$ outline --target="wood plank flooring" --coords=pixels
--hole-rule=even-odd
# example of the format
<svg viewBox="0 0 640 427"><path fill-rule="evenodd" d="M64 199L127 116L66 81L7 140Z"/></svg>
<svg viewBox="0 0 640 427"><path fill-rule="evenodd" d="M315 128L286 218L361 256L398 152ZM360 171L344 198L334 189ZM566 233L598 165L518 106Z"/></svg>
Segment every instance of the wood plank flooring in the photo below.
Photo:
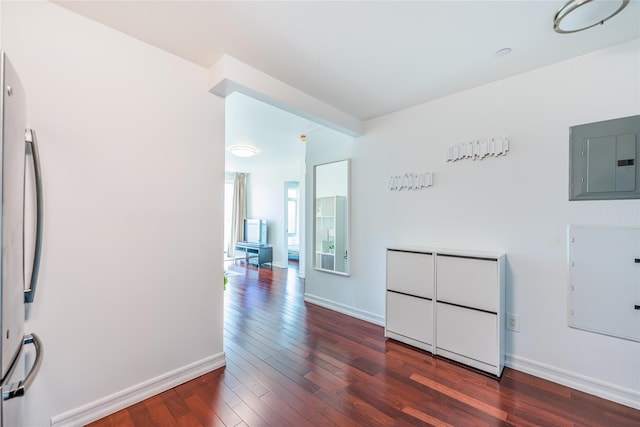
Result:
<svg viewBox="0 0 640 427"><path fill-rule="evenodd" d="M96 422L92 426L390 426L629 426L640 427L640 411L614 403L507 368L500 381L396 342L385 340L381 327L303 302L304 283L298 279L296 269L258 268L240 263L232 268L241 274L232 277L225 293L225 324L224 335L227 366L167 391Z"/></svg>

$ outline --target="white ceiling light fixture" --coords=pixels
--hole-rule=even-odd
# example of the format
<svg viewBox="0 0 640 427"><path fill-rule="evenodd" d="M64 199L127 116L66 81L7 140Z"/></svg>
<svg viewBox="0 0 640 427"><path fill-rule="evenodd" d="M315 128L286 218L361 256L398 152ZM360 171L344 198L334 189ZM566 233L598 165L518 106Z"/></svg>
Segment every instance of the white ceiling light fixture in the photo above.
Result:
<svg viewBox="0 0 640 427"><path fill-rule="evenodd" d="M564 34L578 32L602 24L623 10L628 4L630 0L570 0L558 11L554 17L553 27L556 32Z"/></svg>
<svg viewBox="0 0 640 427"><path fill-rule="evenodd" d="M255 147L249 146L238 145L234 145L229 148L229 149L232 154L239 157L250 157L256 154L257 151Z"/></svg>
<svg viewBox="0 0 640 427"><path fill-rule="evenodd" d="M500 57L506 56L512 52L512 49L508 47L500 49L499 50L495 52L495 56Z"/></svg>

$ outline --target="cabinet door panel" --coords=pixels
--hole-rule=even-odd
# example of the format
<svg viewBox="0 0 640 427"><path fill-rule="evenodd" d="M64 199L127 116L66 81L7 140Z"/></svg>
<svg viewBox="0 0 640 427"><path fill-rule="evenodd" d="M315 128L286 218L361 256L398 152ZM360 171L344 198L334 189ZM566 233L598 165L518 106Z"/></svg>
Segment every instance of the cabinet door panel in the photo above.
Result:
<svg viewBox="0 0 640 427"><path fill-rule="evenodd" d="M498 312L499 297L498 262L494 260L486 260L438 255L436 261L437 281L438 285L437 294L438 300L494 312Z"/></svg>
<svg viewBox="0 0 640 427"><path fill-rule="evenodd" d="M470 309L445 304L437 302L437 347L493 366L497 366L499 349L498 340L497 315Z"/></svg>
<svg viewBox="0 0 640 427"><path fill-rule="evenodd" d="M431 345L433 341L433 303L432 301L392 292L387 292L387 302L386 325L387 330Z"/></svg>
<svg viewBox="0 0 640 427"><path fill-rule="evenodd" d="M433 298L433 254L407 252L387 250L387 289L428 298Z"/></svg>

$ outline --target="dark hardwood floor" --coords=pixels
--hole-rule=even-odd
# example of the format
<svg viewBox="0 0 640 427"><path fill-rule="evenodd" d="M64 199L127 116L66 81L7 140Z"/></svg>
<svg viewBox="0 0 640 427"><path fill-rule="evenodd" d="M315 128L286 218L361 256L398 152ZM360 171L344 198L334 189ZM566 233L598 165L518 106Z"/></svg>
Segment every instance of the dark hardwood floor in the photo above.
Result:
<svg viewBox="0 0 640 427"><path fill-rule="evenodd" d="M261 425L284 426L561 426L640 426L640 411L608 401L507 368L500 381L393 341L386 341L381 327L303 302L303 283L299 280L296 269L258 268L239 263L234 268L240 274L231 277L225 295L225 324L224 335L227 366L188 382L96 422L91 426L245 426Z"/></svg>

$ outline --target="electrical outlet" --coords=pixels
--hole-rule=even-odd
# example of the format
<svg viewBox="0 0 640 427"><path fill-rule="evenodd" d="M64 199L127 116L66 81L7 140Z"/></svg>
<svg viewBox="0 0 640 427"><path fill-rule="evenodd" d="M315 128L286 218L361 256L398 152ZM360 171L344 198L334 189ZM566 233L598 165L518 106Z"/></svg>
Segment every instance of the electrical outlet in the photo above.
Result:
<svg viewBox="0 0 640 427"><path fill-rule="evenodd" d="M508 313L507 314L507 328L515 332L520 332L520 320L519 315Z"/></svg>

